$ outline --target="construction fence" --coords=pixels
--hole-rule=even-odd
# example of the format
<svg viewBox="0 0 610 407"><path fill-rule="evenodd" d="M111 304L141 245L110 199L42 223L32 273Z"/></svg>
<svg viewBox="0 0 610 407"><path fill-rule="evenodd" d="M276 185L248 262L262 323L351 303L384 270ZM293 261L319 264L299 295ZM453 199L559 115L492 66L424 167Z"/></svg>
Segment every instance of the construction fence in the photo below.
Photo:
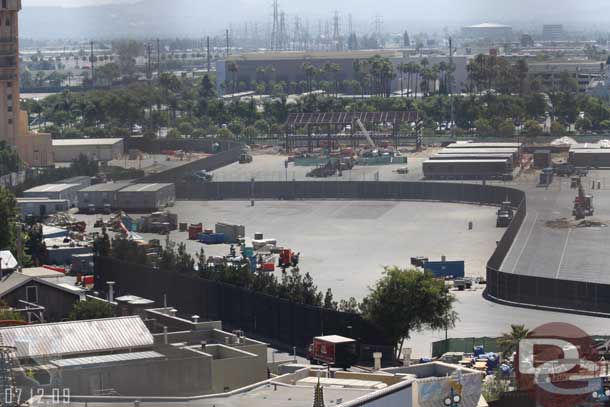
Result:
<svg viewBox="0 0 610 407"><path fill-rule="evenodd" d="M432 343L432 357L437 358L448 352L456 352L473 353L474 347L479 346L483 346L486 352L491 352L498 353L498 348L496 338L484 337L471 337L469 338L450 338L446 340L438 341Z"/></svg>
<svg viewBox="0 0 610 407"><path fill-rule="evenodd" d="M202 320L221 320L225 327L242 330L252 337L264 340L281 349L292 351L293 346L301 354L305 354L313 337L326 334L341 335L357 339L361 345L361 362L373 362L372 353L379 351L383 353L383 360L390 362L394 360L393 347L381 329L356 314L349 314L322 308L298 304L282 299L223 283L206 280L192 276L163 271L146 266L121 262L110 258L97 258L95 263L96 271L96 290L104 293L107 289L105 281L116 281L115 292L119 295L131 294L154 300L157 306L162 306L166 300L168 305L178 309L179 314L189 319L193 315L199 315Z"/></svg>

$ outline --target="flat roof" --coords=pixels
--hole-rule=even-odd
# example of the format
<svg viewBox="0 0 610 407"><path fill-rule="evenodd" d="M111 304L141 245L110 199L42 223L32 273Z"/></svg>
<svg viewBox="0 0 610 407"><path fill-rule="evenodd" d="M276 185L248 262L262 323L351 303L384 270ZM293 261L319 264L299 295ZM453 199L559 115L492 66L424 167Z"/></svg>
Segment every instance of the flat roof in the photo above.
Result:
<svg viewBox="0 0 610 407"><path fill-rule="evenodd" d="M293 51L271 52L262 52L246 53L228 57L225 61L253 61L276 60L314 60L343 59L352 59L369 58L378 55L385 57L402 57L402 52L398 50L361 50L357 51L333 52L311 52Z"/></svg>
<svg viewBox="0 0 610 407"><path fill-rule="evenodd" d="M162 354L154 351L149 351L145 352L123 353L79 358L63 359L53 360L49 363L61 368L88 365L93 365L113 363L149 359L156 359L166 357Z"/></svg>
<svg viewBox="0 0 610 407"><path fill-rule="evenodd" d="M500 159L493 159L471 160L460 160L451 159L447 160L428 160L424 162L424 164L429 163L439 164L452 163L458 163L462 164L467 163L506 163L506 160Z"/></svg>
<svg viewBox="0 0 610 407"><path fill-rule="evenodd" d="M442 155L451 154L461 154L482 153L482 154L489 153L509 153L514 154L518 153L518 149L514 148L451 148L445 149L436 154Z"/></svg>
<svg viewBox="0 0 610 407"><path fill-rule="evenodd" d="M480 23L482 24L471 25L463 27L464 28L512 28L512 26L499 24L493 23Z"/></svg>
<svg viewBox="0 0 610 407"><path fill-rule="evenodd" d="M46 203L51 204L56 204L63 203L68 204L68 201L65 199L55 199L41 198L31 197L28 197L24 198L16 198L17 204L26 204L30 203L37 204L42 204Z"/></svg>
<svg viewBox="0 0 610 407"><path fill-rule="evenodd" d="M136 349L153 346L154 338L139 316L81 321L75 321L14 327L0 328L0 335L3 339L5 346L12 346L17 348L17 356L21 358L28 357L42 357L116 351L126 349Z"/></svg>
<svg viewBox="0 0 610 407"><path fill-rule="evenodd" d="M457 148L520 148L524 143L504 142L477 142L473 143L467 142L461 143L463 142L456 142L458 143L453 143L445 147L450 149Z"/></svg>
<svg viewBox="0 0 610 407"><path fill-rule="evenodd" d="M570 151L570 153L575 154L606 154L610 153L610 149L607 149L599 148L597 149L577 149Z"/></svg>
<svg viewBox="0 0 610 407"><path fill-rule="evenodd" d="M81 146L111 146L123 142L123 138L98 138L96 139L56 139L52 140L53 147L58 147Z"/></svg>
<svg viewBox="0 0 610 407"><path fill-rule="evenodd" d="M123 189L120 190L120 192L153 192L161 190L168 187L173 186L173 184L169 183L155 183L153 184L132 184Z"/></svg>
<svg viewBox="0 0 610 407"><path fill-rule="evenodd" d="M24 191L24 194L31 193L36 193L57 192L62 192L64 191L83 187L79 184L47 184L32 188L28 190Z"/></svg>
<svg viewBox="0 0 610 407"><path fill-rule="evenodd" d="M79 191L80 192L112 192L117 191L126 187L133 183L128 181L124 181L122 182L112 182L99 184L90 186Z"/></svg>

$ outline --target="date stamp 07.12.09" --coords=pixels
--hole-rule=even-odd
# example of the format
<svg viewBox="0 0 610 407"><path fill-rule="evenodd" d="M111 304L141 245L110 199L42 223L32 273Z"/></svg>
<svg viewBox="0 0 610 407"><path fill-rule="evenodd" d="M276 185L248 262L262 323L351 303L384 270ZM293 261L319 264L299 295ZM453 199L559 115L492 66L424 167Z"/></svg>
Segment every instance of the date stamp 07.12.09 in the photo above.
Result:
<svg viewBox="0 0 610 407"><path fill-rule="evenodd" d="M59 405L66 404L66 405L70 403L70 388L36 389L31 388L26 390L17 387L12 389L6 389L3 395L1 395L3 404L6 405L20 405L22 403L32 399L36 399L38 404Z"/></svg>

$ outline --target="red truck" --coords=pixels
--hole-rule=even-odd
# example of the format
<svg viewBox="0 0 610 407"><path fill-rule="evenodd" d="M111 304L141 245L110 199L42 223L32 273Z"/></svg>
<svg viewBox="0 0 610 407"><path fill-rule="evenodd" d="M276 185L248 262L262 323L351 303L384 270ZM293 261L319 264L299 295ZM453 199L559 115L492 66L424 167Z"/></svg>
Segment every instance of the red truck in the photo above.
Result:
<svg viewBox="0 0 610 407"><path fill-rule="evenodd" d="M354 365L358 361L357 345L357 341L352 339L336 335L325 336L315 337L309 348L308 357L311 363L321 363L340 368L348 368Z"/></svg>

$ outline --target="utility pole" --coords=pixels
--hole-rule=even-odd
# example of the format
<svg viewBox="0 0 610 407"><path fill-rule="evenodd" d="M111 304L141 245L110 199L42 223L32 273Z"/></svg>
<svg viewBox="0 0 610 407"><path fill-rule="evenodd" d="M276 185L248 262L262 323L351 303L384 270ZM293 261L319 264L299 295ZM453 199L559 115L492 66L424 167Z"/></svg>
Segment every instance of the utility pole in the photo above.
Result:
<svg viewBox="0 0 610 407"><path fill-rule="evenodd" d="M94 44L92 40L90 43L91 55L90 54L91 69L91 73L92 85L94 88L95 84L95 70L94 51Z"/></svg>
<svg viewBox="0 0 610 407"><path fill-rule="evenodd" d="M150 43L147 43L146 45L147 57L147 79L150 81L152 78L152 63L151 58L152 48Z"/></svg>
<svg viewBox="0 0 610 407"><path fill-rule="evenodd" d="M454 67L453 54L454 50L452 44L452 37L449 37L450 58L449 65L449 80L447 85L448 87L448 91L450 95L451 115L451 132L452 138L455 134L455 111L454 106L453 83L453 71Z"/></svg>
<svg viewBox="0 0 610 407"><path fill-rule="evenodd" d="M210 72L211 68L211 63L210 38L208 35L206 40L207 42L207 69L208 73Z"/></svg>
<svg viewBox="0 0 610 407"><path fill-rule="evenodd" d="M157 72L158 78L156 79L160 80L161 74L161 54L160 39L157 39Z"/></svg>

